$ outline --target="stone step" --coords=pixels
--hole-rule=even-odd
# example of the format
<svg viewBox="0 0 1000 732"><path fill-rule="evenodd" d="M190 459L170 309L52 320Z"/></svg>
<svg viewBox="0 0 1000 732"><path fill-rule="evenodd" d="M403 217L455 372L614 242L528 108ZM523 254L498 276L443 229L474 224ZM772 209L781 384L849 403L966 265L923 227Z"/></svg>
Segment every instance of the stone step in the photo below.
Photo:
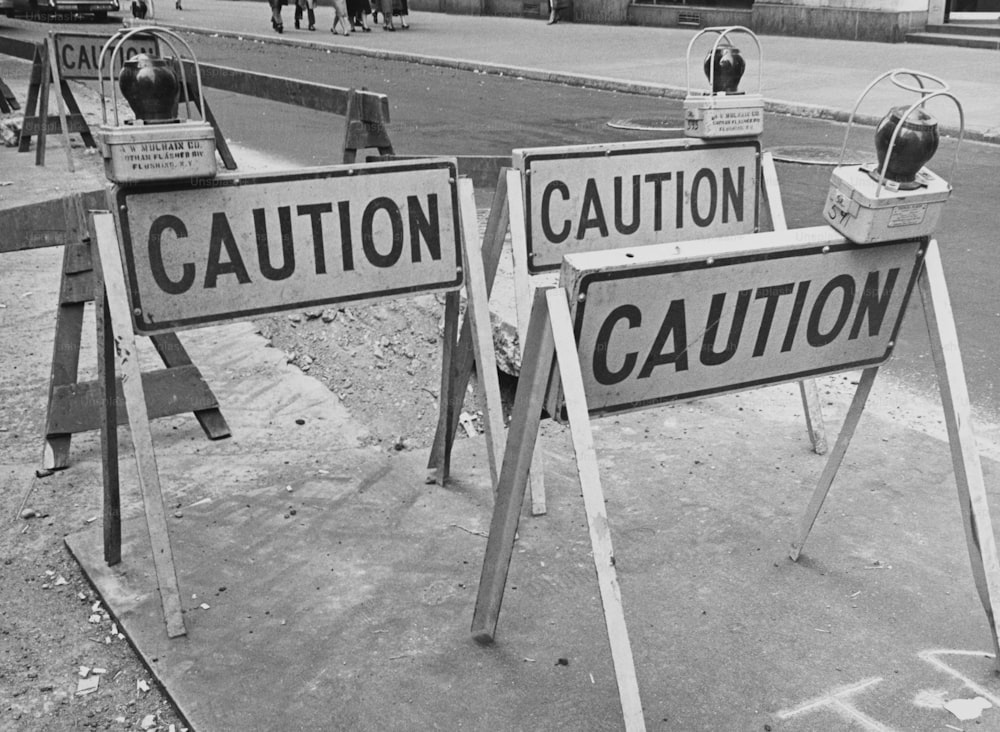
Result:
<svg viewBox="0 0 1000 732"><path fill-rule="evenodd" d="M991 22L963 23L929 24L925 27L924 32L958 35L987 36L1000 37L1000 22L995 21Z"/></svg>
<svg viewBox="0 0 1000 732"><path fill-rule="evenodd" d="M1000 33L994 36L985 36L944 33L917 32L906 34L905 39L907 43L916 43L996 50L1000 50Z"/></svg>

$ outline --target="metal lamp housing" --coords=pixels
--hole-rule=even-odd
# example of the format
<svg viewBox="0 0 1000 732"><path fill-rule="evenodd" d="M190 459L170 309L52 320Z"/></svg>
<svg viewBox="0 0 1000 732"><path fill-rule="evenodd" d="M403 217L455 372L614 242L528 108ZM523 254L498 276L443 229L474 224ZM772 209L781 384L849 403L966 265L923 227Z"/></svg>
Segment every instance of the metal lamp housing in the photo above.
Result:
<svg viewBox="0 0 1000 732"><path fill-rule="evenodd" d="M173 32L157 27L138 27L119 31L103 47L100 60L102 100L108 101L104 92L105 68L110 76L113 69L120 67L120 81L123 94L135 113L135 118L123 121L119 119L117 87L112 79L112 114L109 120L106 103L97 136L104 163L106 177L114 183L127 184L212 178L218 171L214 128L204 119L191 119L191 101L182 63L174 41L184 45L195 67L199 96L201 91L200 72L187 44ZM161 51L166 45L174 57L141 56L126 60L121 58L125 40L137 34L152 36ZM184 100L186 116L178 117L178 95ZM198 110L204 110L204 100L199 97Z"/></svg>
<svg viewBox="0 0 1000 732"><path fill-rule="evenodd" d="M935 230L953 187L948 181L922 165L933 155L937 145L936 123L922 108L934 96L947 96L957 105L961 116L961 106L940 79L921 72L899 69L882 74L862 93L851 116L841 155L842 162L854 116L863 98L880 81L890 78L896 86L920 94L920 99L910 106L892 108L877 128L875 140L879 161L856 165L839 165L833 169L823 211L824 221L855 244L867 244L931 235ZM929 80L941 86L939 90L929 91L924 85ZM900 81L901 76L912 77L919 83L915 86ZM925 139L911 140L915 131L926 131Z"/></svg>
<svg viewBox="0 0 1000 732"><path fill-rule="evenodd" d="M757 136L763 132L763 101L760 91L761 73L760 44L753 32L741 26L705 28L693 37L689 44L687 54L687 94L683 104L685 122L684 131L686 136L706 139ZM737 86L747 64L738 49L732 46L727 36L731 34L747 34L757 47L757 93L738 92ZM707 33L718 35L703 64L710 88L703 91L691 89L691 68L702 65L692 61L692 53L699 38Z"/></svg>

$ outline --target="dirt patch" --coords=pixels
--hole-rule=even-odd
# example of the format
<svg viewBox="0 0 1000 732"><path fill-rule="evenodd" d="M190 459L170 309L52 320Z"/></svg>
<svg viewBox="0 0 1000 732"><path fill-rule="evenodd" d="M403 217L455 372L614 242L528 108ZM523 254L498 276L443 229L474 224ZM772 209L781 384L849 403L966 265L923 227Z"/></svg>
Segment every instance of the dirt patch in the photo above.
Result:
<svg viewBox="0 0 1000 732"><path fill-rule="evenodd" d="M349 412L362 420L370 431L367 443L394 450L430 447L435 432L441 386L441 338L443 331L444 295L426 295L369 305L313 310L265 319L259 323L261 333L275 347L284 351L287 360L320 381L343 401ZM475 397L469 394L465 402L474 427L480 433L483 428Z"/></svg>

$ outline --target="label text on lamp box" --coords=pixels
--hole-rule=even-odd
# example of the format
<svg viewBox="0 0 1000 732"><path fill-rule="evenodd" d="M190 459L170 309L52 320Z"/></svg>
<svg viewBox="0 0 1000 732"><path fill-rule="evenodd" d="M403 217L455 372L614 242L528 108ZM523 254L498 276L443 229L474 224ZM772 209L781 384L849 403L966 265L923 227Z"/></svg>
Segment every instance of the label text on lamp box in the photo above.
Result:
<svg viewBox="0 0 1000 732"><path fill-rule="evenodd" d="M457 169L453 159L316 168L271 174L224 175L179 186L172 184L112 188L135 328L140 333L155 333L292 309L455 289L462 285L462 259L457 200Z"/></svg>
<svg viewBox="0 0 1000 732"><path fill-rule="evenodd" d="M588 405L592 414L626 411L662 402L677 401L875 365L889 359L919 268L926 239L915 239L861 247L848 243L826 226L786 233L755 234L713 257L647 257L641 264L606 267L594 263L598 255L569 256L563 270L563 281L572 283L575 328ZM777 238L775 246L760 247L761 238ZM614 252L622 262L629 254ZM783 246L797 237L798 244Z"/></svg>
<svg viewBox="0 0 1000 732"><path fill-rule="evenodd" d="M514 150L514 163L524 174L528 261L530 274L558 269L565 254L750 233L756 231L759 199L760 146L756 140L706 142L688 139L677 140Z"/></svg>

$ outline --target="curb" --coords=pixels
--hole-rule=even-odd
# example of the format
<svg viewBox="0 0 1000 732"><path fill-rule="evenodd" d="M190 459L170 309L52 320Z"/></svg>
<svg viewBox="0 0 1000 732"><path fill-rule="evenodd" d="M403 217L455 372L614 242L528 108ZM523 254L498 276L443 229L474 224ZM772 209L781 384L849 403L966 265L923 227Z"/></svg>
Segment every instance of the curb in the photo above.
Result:
<svg viewBox="0 0 1000 732"><path fill-rule="evenodd" d="M208 36L247 39L259 42L301 47L360 56L498 75L505 75L536 81L555 83L584 88L682 100L687 96L687 88L625 81L604 77L548 71L532 68L387 50L327 45L319 42L257 34L215 30L170 24L163 25L174 30ZM851 112L846 110L774 99L764 99L764 111L788 116L844 123L851 122ZM1000 144L1000 130L962 130L958 127L941 125L941 135L989 144ZM880 116L865 114L854 115L853 121L860 125L875 127L881 120Z"/></svg>

